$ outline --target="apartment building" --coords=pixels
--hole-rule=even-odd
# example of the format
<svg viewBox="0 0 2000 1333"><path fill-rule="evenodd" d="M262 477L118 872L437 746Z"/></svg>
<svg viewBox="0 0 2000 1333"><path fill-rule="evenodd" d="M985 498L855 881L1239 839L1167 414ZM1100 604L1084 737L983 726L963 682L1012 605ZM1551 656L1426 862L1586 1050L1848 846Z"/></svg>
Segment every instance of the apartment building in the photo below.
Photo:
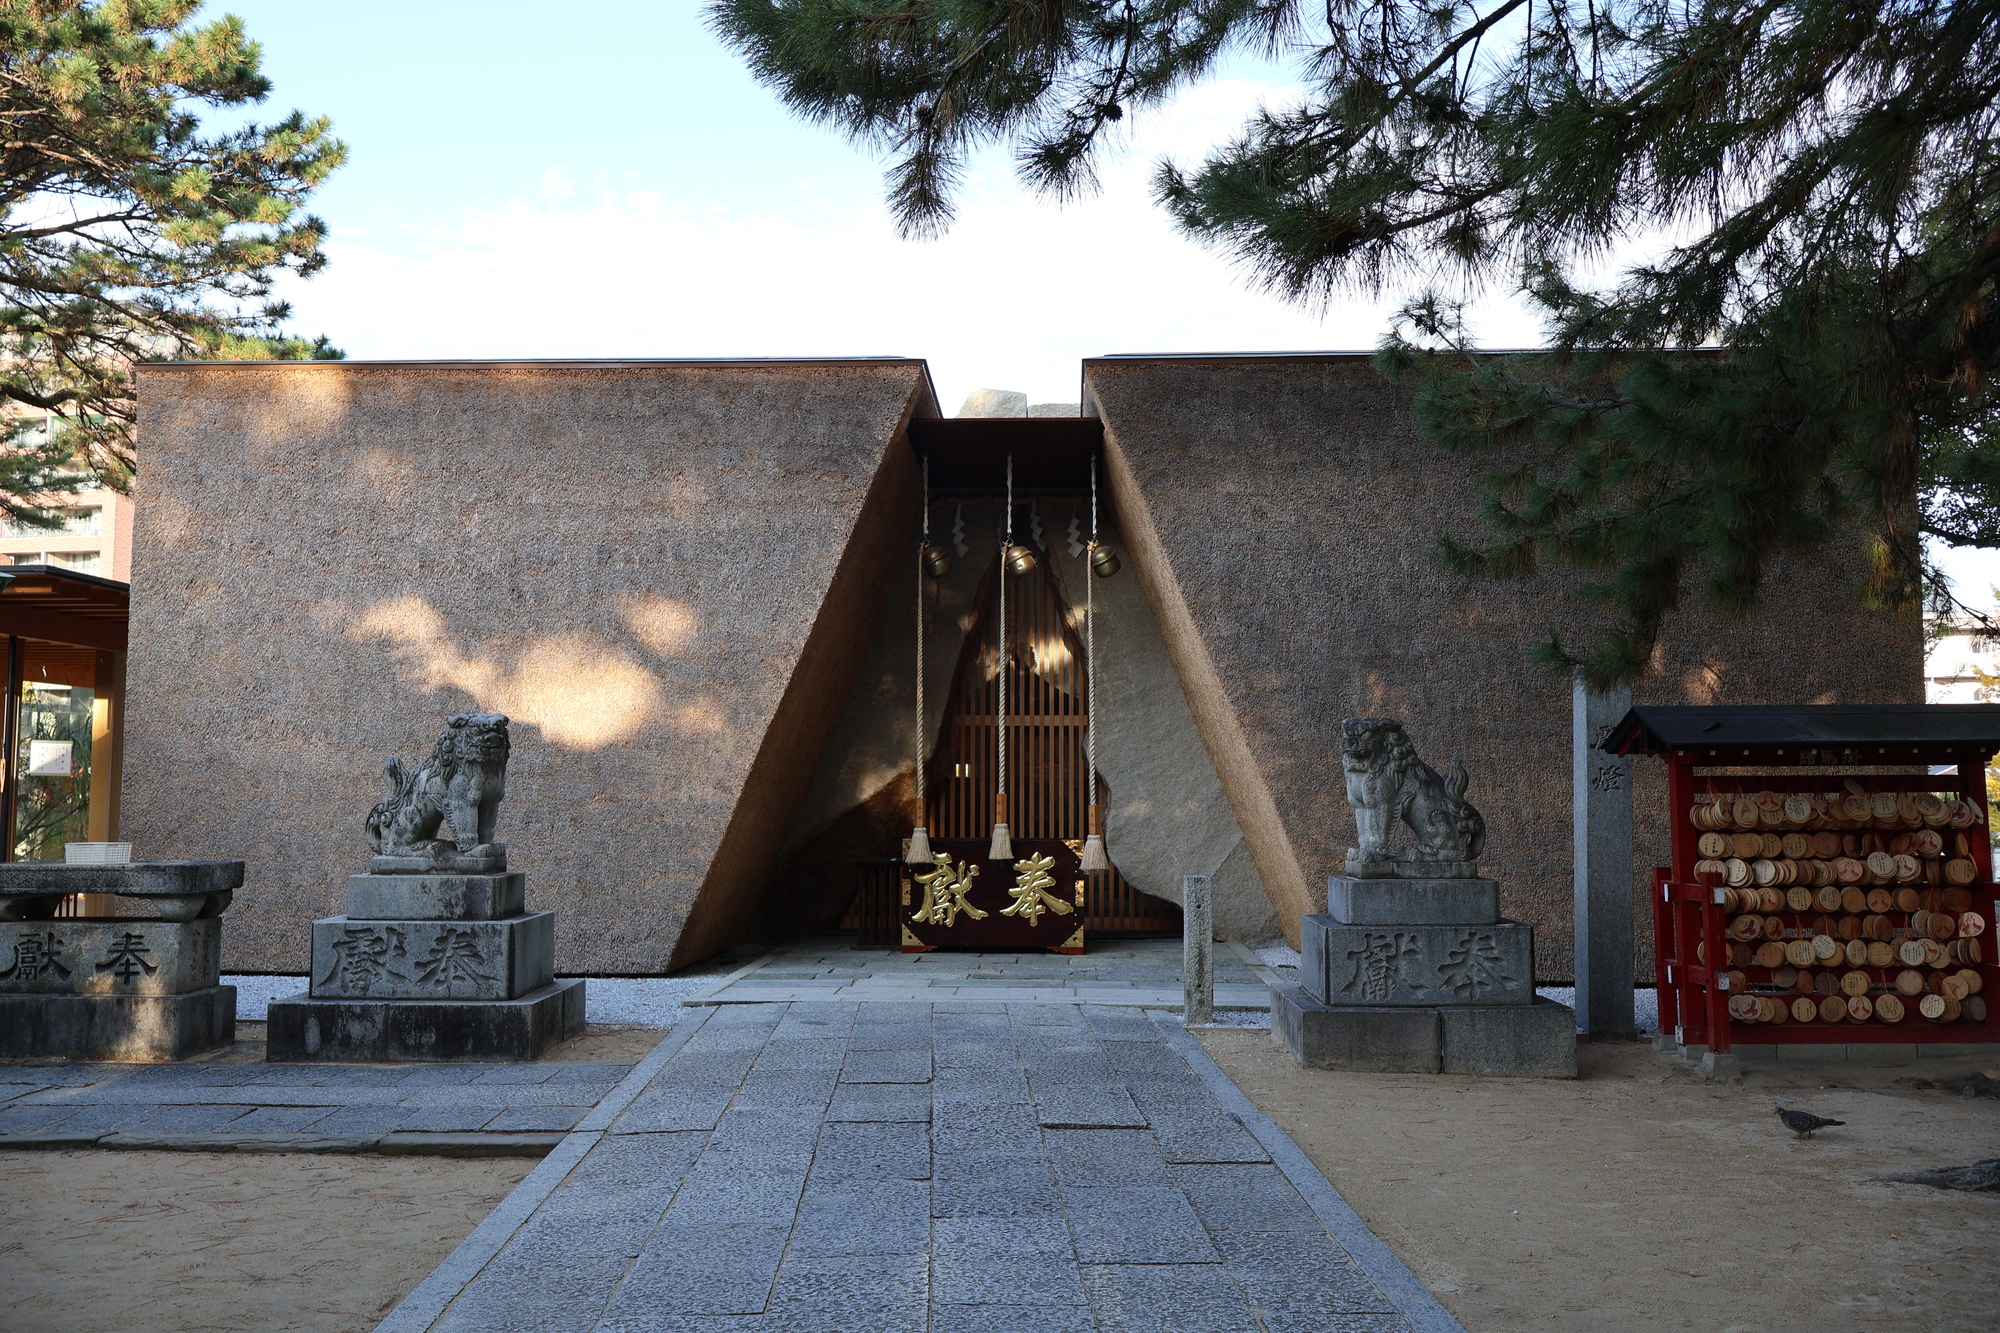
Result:
<svg viewBox="0 0 2000 1333"><path fill-rule="evenodd" d="M129 583L134 511L130 497L97 486L89 490L46 497L50 507L63 516L61 528L43 528L12 520L0 520L0 566L40 565Z"/></svg>

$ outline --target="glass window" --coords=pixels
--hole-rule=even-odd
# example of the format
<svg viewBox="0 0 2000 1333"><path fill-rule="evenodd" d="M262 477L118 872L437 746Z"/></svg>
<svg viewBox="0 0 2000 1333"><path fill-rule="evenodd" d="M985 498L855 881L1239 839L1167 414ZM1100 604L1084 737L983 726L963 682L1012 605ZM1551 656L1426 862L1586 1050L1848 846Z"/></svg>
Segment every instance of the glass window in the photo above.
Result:
<svg viewBox="0 0 2000 1333"><path fill-rule="evenodd" d="M0 536L12 538L42 536L58 532L67 535L99 535L102 530L102 506L75 506L55 509L51 511L62 520L61 527L54 529L34 526L17 518L8 518L0 528Z"/></svg>
<svg viewBox="0 0 2000 1333"><path fill-rule="evenodd" d="M44 559L41 553L32 552L30 553L17 553L8 557L10 563L14 565L35 565L44 563Z"/></svg>
<svg viewBox="0 0 2000 1333"><path fill-rule="evenodd" d="M67 842L86 839L90 789L96 654L92 650L22 639L23 648L15 768L18 787L13 805L12 854L15 860L62 860Z"/></svg>
<svg viewBox="0 0 2000 1333"><path fill-rule="evenodd" d="M49 552L49 563L58 567L84 573L95 574L99 571L100 553L96 551L86 552Z"/></svg>

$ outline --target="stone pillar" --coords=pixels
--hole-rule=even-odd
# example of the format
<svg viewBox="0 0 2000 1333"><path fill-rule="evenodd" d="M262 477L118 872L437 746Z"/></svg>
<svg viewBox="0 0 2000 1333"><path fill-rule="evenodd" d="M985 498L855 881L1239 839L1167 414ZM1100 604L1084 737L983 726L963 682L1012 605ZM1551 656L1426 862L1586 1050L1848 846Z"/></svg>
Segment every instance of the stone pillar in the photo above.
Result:
<svg viewBox="0 0 2000 1333"><path fill-rule="evenodd" d="M1632 705L1629 686L1604 693L1589 692L1578 678L1573 693L1573 816L1575 1017L1578 1033L1604 1039L1630 1039L1635 1036L1634 991L1635 975L1631 760L1596 748Z"/></svg>
<svg viewBox="0 0 2000 1333"><path fill-rule="evenodd" d="M1183 877L1184 959L1184 1023L1190 1026L1212 1024L1214 999L1212 881L1209 875L1188 875Z"/></svg>

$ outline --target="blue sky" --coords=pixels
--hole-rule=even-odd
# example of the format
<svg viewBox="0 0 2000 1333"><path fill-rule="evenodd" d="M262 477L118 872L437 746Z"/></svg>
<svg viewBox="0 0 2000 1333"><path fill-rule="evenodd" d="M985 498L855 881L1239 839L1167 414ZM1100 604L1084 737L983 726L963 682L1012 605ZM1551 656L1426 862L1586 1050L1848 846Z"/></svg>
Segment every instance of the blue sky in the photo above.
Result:
<svg viewBox="0 0 2000 1333"><path fill-rule="evenodd" d="M331 230L328 268L312 282L288 286L301 334L325 333L356 358L629 357L894 354L927 357L947 412L975 387L1017 388L1036 401L1075 401L1080 358L1117 351L1370 349L1403 293L1342 301L1321 317L1252 290L1226 262L1180 237L1148 199L1146 180L1159 157L1192 158L1230 134L1255 107L1297 95L1285 67L1241 56L1167 109L1128 118L1130 143L1108 164L1097 196L1060 208L1020 190L998 151L973 163L958 225L939 242L900 242L880 204L880 163L831 132L796 120L707 30L695 0L568 7L509 2L236 0L203 12L242 16L276 87L262 119L296 108L331 116L352 157L315 201ZM1490 346L1532 345L1538 326L1503 292L1484 294L1475 306L1478 332ZM1993 557L1958 556L1949 563L1979 601L2000 575Z"/></svg>
<svg viewBox="0 0 2000 1333"><path fill-rule="evenodd" d="M542 4L353 1L332 6L241 0L204 11L242 16L276 87L265 118L295 107L331 116L353 155L315 204L331 228L329 269L291 291L301 333L326 333L356 357L641 356L902 354L928 357L948 411L973 387L1016 387L1040 402L1075 399L1079 358L1104 352L1371 348L1384 327L1385 302L1358 300L1321 318L1250 290L1223 261L1180 238L1148 200L1145 179L1160 155L1193 156L1231 132L1257 104L1291 96L1285 69L1244 57L1166 111L1133 118L1135 143L1110 166L1098 197L1060 208L1020 191L998 152L974 164L960 225L937 243L899 242L880 203L880 163L830 132L794 119L705 28L698 3L600 4L571 11ZM1492 337L1518 344L1534 331L1502 300Z"/></svg>

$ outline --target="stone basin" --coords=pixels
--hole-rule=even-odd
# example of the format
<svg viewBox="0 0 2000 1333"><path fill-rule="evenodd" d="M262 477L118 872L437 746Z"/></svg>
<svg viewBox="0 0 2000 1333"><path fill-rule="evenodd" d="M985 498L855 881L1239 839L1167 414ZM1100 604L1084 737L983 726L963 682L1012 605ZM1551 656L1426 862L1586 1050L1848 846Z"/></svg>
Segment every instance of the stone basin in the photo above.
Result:
<svg viewBox="0 0 2000 1333"><path fill-rule="evenodd" d="M162 861L109 865L90 865L59 862L0 862L0 921L51 919L61 898L76 893L96 893L143 899L153 903L165 921L186 921L217 916L229 906L235 889L243 885L245 865L243 861Z"/></svg>

